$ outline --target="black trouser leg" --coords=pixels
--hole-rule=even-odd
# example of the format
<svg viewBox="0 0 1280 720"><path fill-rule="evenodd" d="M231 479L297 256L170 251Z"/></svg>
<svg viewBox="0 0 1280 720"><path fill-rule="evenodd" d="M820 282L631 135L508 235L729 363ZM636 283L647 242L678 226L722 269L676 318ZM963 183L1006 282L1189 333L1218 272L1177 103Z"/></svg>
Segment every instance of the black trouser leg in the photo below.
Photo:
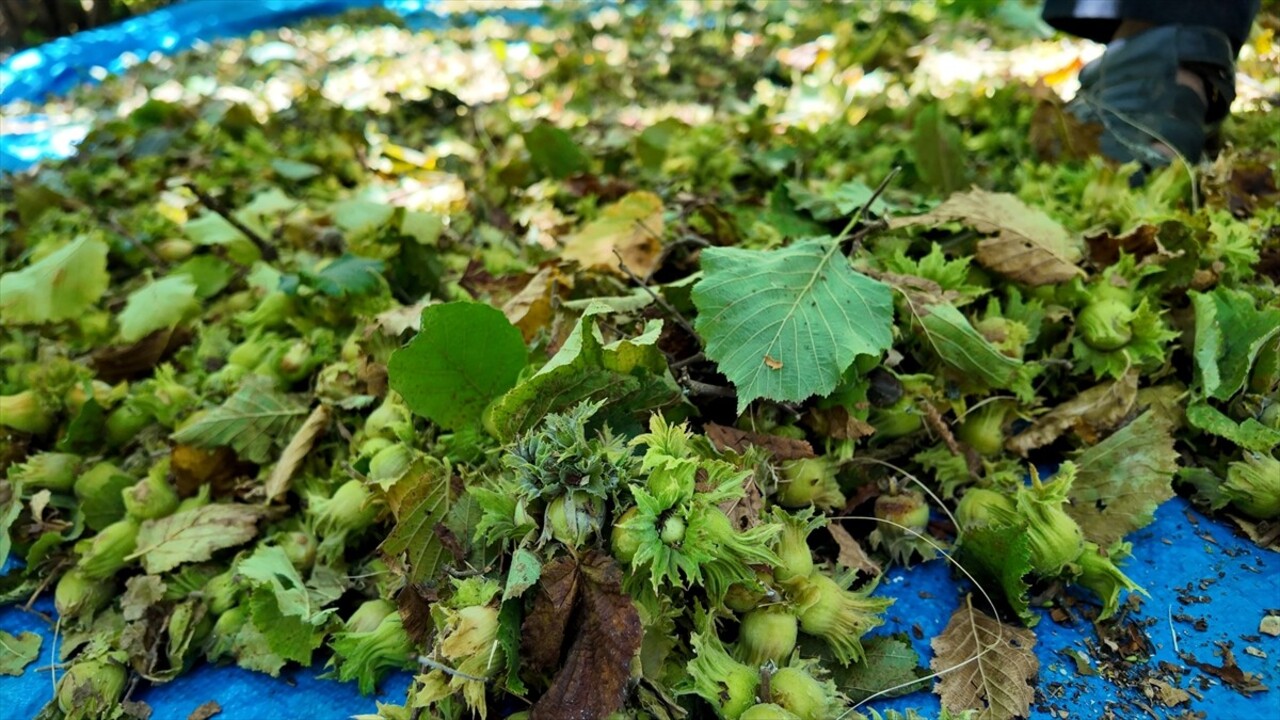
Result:
<svg viewBox="0 0 1280 720"><path fill-rule="evenodd" d="M1237 54L1249 34L1252 23L1260 8L1260 0L1044 0L1043 17L1050 25L1065 32L1099 42L1109 42L1122 20L1144 21L1156 25L1180 25L1210 27L1221 31L1230 39Z"/></svg>

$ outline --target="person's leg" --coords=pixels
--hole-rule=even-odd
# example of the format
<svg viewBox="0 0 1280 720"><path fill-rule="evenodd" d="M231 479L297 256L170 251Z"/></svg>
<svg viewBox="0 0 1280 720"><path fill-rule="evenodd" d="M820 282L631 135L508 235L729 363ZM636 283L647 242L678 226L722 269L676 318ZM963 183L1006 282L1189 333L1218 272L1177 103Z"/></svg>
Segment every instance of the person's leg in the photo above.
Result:
<svg viewBox="0 0 1280 720"><path fill-rule="evenodd" d="M1215 0L1209 3L1192 0L1046 0L1043 13L1047 22L1061 30L1108 44L1106 53L1081 71L1081 91L1071 106L1078 116L1103 123L1102 151L1119 161L1138 160L1150 166L1165 164L1177 154L1198 161L1204 147L1205 125L1225 118L1234 95L1234 59L1246 38L1261 0Z"/></svg>

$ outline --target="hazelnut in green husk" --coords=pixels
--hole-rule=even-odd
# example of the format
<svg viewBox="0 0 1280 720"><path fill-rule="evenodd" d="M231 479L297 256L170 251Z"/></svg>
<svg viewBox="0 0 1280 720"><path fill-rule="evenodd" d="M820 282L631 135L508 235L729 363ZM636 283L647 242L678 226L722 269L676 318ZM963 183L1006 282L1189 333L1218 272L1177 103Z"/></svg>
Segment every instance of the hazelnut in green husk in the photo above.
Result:
<svg viewBox="0 0 1280 720"><path fill-rule="evenodd" d="M44 452L28 457L24 463L13 467L9 470L9 478L22 484L27 493L42 489L46 489L56 492L67 492L71 490L77 476L82 460L79 456L66 453Z"/></svg>
<svg viewBox="0 0 1280 720"><path fill-rule="evenodd" d="M771 605L754 609L744 614L741 619L737 649L738 656L749 665L759 666L771 661L777 664L784 662L795 648L798 632L798 620L794 612L784 605Z"/></svg>
<svg viewBox="0 0 1280 720"><path fill-rule="evenodd" d="M52 429L57 415L57 409L53 404L46 402L42 396L34 390L26 390L15 394L0 396L0 426L7 427L20 432L37 435L41 435Z"/></svg>
<svg viewBox="0 0 1280 720"><path fill-rule="evenodd" d="M1268 454L1246 451L1242 460L1228 464L1227 477L1222 487L1223 493L1229 500L1233 508L1257 520L1273 520L1280 516L1280 461Z"/></svg>
<svg viewBox="0 0 1280 720"><path fill-rule="evenodd" d="M770 679L770 694L773 701L801 720L826 720L839 715L838 708L841 703L838 693L833 683L820 681L801 667L789 666L778 669Z"/></svg>
<svg viewBox="0 0 1280 720"><path fill-rule="evenodd" d="M843 506L845 499L840 490L836 477L837 465L827 457L819 457L786 461L781 464L782 477L780 481L775 499L780 505L790 508L799 508L812 505L822 509L831 509Z"/></svg>
<svg viewBox="0 0 1280 720"><path fill-rule="evenodd" d="M863 653L860 637L884 622L883 613L892 603L891 599L871 597L867 594L847 590L820 571L814 571L799 587L794 594L796 604L799 609L800 626L805 633L824 639L842 664L846 665L862 659Z"/></svg>
<svg viewBox="0 0 1280 720"><path fill-rule="evenodd" d="M1113 552L1104 552L1096 543L1086 542L1074 565L1078 572L1075 583L1090 590L1103 601L1103 609L1097 620L1106 620L1115 614L1119 606L1119 594L1122 589L1147 594L1115 565L1114 558L1127 556L1130 545L1124 542L1113 548Z"/></svg>
<svg viewBox="0 0 1280 720"><path fill-rule="evenodd" d="M113 584L109 581L90 579L81 568L70 568L59 580L55 588L54 597L55 607L60 617L71 618L90 615L107 604L115 596Z"/></svg>
<svg viewBox="0 0 1280 720"><path fill-rule="evenodd" d="M811 550L807 539L813 530L826 525L825 516L815 516L811 508L793 513L787 513L778 508L773 508L773 515L783 527L779 534L776 547L778 556L781 562L774 567L774 578L780 583L784 584L808 577L813 572L814 564Z"/></svg>
<svg viewBox="0 0 1280 720"><path fill-rule="evenodd" d="M373 495L360 479L351 479L339 486L331 497L313 496L309 499L310 509L316 520L316 529L323 535L355 534L362 531L371 525L377 517L380 511Z"/></svg>
<svg viewBox="0 0 1280 720"><path fill-rule="evenodd" d="M775 703L763 703L754 705L741 714L738 720L800 720L800 716L795 714Z"/></svg>
<svg viewBox="0 0 1280 720"><path fill-rule="evenodd" d="M688 664L688 672L692 682L692 691L704 699L722 720L740 720L741 716L756 703L756 692L759 685L759 669L736 660L728 653L710 625L704 618L697 633L692 636L692 646L696 656Z"/></svg>
<svg viewBox="0 0 1280 720"><path fill-rule="evenodd" d="M930 517L930 510L923 494L917 490L905 490L898 492L886 492L877 497L874 506L875 517L885 522L879 522L867 538L873 547L888 553L897 562L907 564L915 553L926 559L932 559L936 554L936 549L925 535Z"/></svg>
<svg viewBox="0 0 1280 720"><path fill-rule="evenodd" d="M544 537L551 537L569 547L578 547L600 528L604 511L603 499L580 492L569 492L557 497L548 504L544 516Z"/></svg>
<svg viewBox="0 0 1280 720"><path fill-rule="evenodd" d="M984 488L972 487L965 491L957 507L956 517L962 531L991 525L1000 526L1017 522L1017 511L1013 500L1000 492Z"/></svg>
<svg viewBox="0 0 1280 720"><path fill-rule="evenodd" d="M127 679L127 674L124 665L104 659L100 660L85 660L72 664L59 680L56 690L56 699L59 709L64 713L67 720L90 720L109 716L110 711L117 707L124 690Z"/></svg>
<svg viewBox="0 0 1280 720"><path fill-rule="evenodd" d="M109 525L90 539L80 541L77 545L77 550L87 544L77 564L86 578L97 580L109 578L129 563L128 556L134 552L140 525L135 518L125 518Z"/></svg>
<svg viewBox="0 0 1280 720"><path fill-rule="evenodd" d="M166 478L168 465L167 461L162 463L144 478L122 492L122 498L125 510L129 516L138 520L146 520L164 517L174 512L180 501L176 491L170 484Z"/></svg>

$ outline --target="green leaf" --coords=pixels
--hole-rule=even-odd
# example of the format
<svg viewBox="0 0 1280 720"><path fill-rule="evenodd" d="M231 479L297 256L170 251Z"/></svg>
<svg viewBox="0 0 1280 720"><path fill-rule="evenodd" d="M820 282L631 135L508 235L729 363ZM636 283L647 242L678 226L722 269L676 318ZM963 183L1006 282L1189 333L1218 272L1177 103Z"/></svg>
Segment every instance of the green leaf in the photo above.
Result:
<svg viewBox="0 0 1280 720"><path fill-rule="evenodd" d="M798 401L831 392L858 354L877 355L892 345L892 298L888 286L853 271L834 238L826 237L800 241L782 249L762 251L733 248L707 248L701 255L704 275L691 293L698 312L696 328L705 341L705 352L738 389L738 412L742 413L753 399L764 398L781 401Z"/></svg>
<svg viewBox="0 0 1280 720"><path fill-rule="evenodd" d="M408 577L414 583L434 580L445 562L446 549L437 530L444 522L451 505L450 489L451 469L433 458L422 458L388 491L388 501L396 520L395 527L382 543L380 550L390 556L408 555Z"/></svg>
<svg viewBox="0 0 1280 720"><path fill-rule="evenodd" d="M391 387L402 396L412 411L448 429L478 424L488 404L514 386L521 369L527 364L527 352L521 332L508 321L501 311L481 303L455 302L427 307L422 314L421 330L406 346L393 353L388 364L388 374Z"/></svg>
<svg viewBox="0 0 1280 720"><path fill-rule="evenodd" d="M587 171L590 167L590 161L567 132L546 122L540 122L524 134L524 139L532 164L543 174L559 180L574 174Z"/></svg>
<svg viewBox="0 0 1280 720"><path fill-rule="evenodd" d="M0 480L0 488L6 491L2 494L3 500L0 504L0 567L8 567L9 556L12 548L12 536L10 530L11 526L21 513L23 506L20 483L18 487L6 480Z"/></svg>
<svg viewBox="0 0 1280 720"><path fill-rule="evenodd" d="M143 522L138 533L137 542L138 549L133 555L141 558L142 565L148 573L156 574L166 572L184 563L208 560L216 551L240 545L252 539L257 533L256 523L262 514L258 507L239 504L212 504L158 519Z"/></svg>
<svg viewBox="0 0 1280 720"><path fill-rule="evenodd" d="M309 163L281 158L271 160L271 167L279 175L285 179L298 181L310 179L322 173L322 168Z"/></svg>
<svg viewBox="0 0 1280 720"><path fill-rule="evenodd" d="M273 449L281 446L290 439L308 409L274 390L271 380L257 376L251 376L245 380L235 394L221 405L170 436L177 442L205 448L230 447L242 458L261 465L271 461Z"/></svg>
<svg viewBox="0 0 1280 720"><path fill-rule="evenodd" d="M107 290L110 280L107 270L108 244L95 238L81 236L22 270L0 274L0 325L9 326L74 320L93 307Z"/></svg>
<svg viewBox="0 0 1280 720"><path fill-rule="evenodd" d="M32 632L22 632L16 636L0 629L0 675L19 676L23 674L24 668L37 658L44 639L39 634Z"/></svg>
<svg viewBox="0 0 1280 720"><path fill-rule="evenodd" d="M1013 391L1022 401L1031 402L1036 397L1030 383L1038 368L1002 353L975 329L969 321L960 311L950 304L938 304L919 310L913 305L913 310L917 311L928 341L933 347L942 361L955 370L965 380L976 380L990 388L999 388Z"/></svg>
<svg viewBox="0 0 1280 720"><path fill-rule="evenodd" d="M261 633L272 653L285 660L297 662L305 666L310 665L313 653L323 642L325 631L303 617L283 612L279 597L266 588L257 588L250 593L249 605L253 626Z"/></svg>
<svg viewBox="0 0 1280 720"><path fill-rule="evenodd" d="M1252 418L1237 422L1203 400L1197 400L1189 405L1186 410L1186 416L1189 424L1203 431L1229 440L1242 448L1256 452L1272 452L1280 443L1280 430L1269 427Z"/></svg>
<svg viewBox="0 0 1280 720"><path fill-rule="evenodd" d="M389 205L360 198L353 198L333 204L331 211L335 224L349 235L354 237L371 233L385 226L394 216L395 208Z"/></svg>
<svg viewBox="0 0 1280 720"><path fill-rule="evenodd" d="M155 331L174 327L190 314L197 312L200 307L196 299L197 287L192 278L185 275L172 275L154 281L130 294L125 307L117 317L120 328L120 338L127 343L133 343Z"/></svg>
<svg viewBox="0 0 1280 720"><path fill-rule="evenodd" d="M82 454L90 454L102 444L102 431L106 416L106 410L90 395L67 426L65 432L58 442L57 449L61 452L68 452Z"/></svg>
<svg viewBox="0 0 1280 720"><path fill-rule="evenodd" d="M503 603L511 599L520 597L526 590L536 584L540 578L542 565L537 555L525 548L518 548L512 554L506 582L502 598Z"/></svg>
<svg viewBox="0 0 1280 720"><path fill-rule="evenodd" d="M1030 611L1027 593L1030 587L1024 578L1032 572L1028 535L1024 526L1018 525L1001 526L992 524L966 530L959 541L957 559L974 577L982 588L994 598L1003 597L1028 627L1038 624L1039 617Z"/></svg>
<svg viewBox="0 0 1280 720"><path fill-rule="evenodd" d="M298 287L305 282L306 285L329 297L345 297L349 295L367 295L376 291L382 283L382 274L384 270L384 263L380 260L358 256L347 253L327 264L318 272L303 271L299 276L290 275L284 276L281 280L281 289L288 293L296 293Z"/></svg>
<svg viewBox="0 0 1280 720"><path fill-rule="evenodd" d="M938 103L931 103L922 109L916 116L912 133L912 148L917 169L922 179L935 190L944 195L964 189L966 183L961 130L948 119Z"/></svg>
<svg viewBox="0 0 1280 720"><path fill-rule="evenodd" d="M608 408L599 416L616 430L629 422L632 415L679 403L681 392L667 369L665 357L656 345L661 327L661 321L650 322L641 336L602 344L595 317L608 310L604 305L591 305L555 356L540 369L497 400L489 410L485 425L499 438L507 441L536 425L546 414L566 409L584 400L608 398Z"/></svg>
<svg viewBox="0 0 1280 720"><path fill-rule="evenodd" d="M1169 421L1151 409L1101 442L1081 452L1074 460L1079 469L1069 494L1070 502L1064 509L1079 524L1087 539L1105 547L1153 521L1156 508L1173 496L1172 479L1178 468L1178 455L1175 450Z"/></svg>
<svg viewBox="0 0 1280 720"><path fill-rule="evenodd" d="M1233 290L1220 286L1210 293L1189 292L1195 309L1196 334L1194 348L1195 360L1204 391L1211 398L1226 401L1239 392L1247 380L1251 368L1263 346L1272 338L1280 334L1280 308L1270 307L1258 311L1254 298L1246 292Z"/></svg>
<svg viewBox="0 0 1280 720"><path fill-rule="evenodd" d="M862 702L874 695L883 698L896 697L923 689L928 682L920 679L927 673L921 668L919 655L911 645L908 635L899 634L869 638L863 641L865 660L846 667L832 662L833 678L840 690L854 703Z"/></svg>
<svg viewBox="0 0 1280 720"><path fill-rule="evenodd" d="M852 181L844 183L824 192L815 192L798 180L793 180L786 183L786 194L794 203L794 207L808 211L816 220L827 222L850 216L871 202L868 210L871 215L883 216L889 212L889 206L883 198L876 198L873 202L874 190L861 181ZM770 198L777 208L776 203L782 198Z"/></svg>
<svg viewBox="0 0 1280 720"><path fill-rule="evenodd" d="M186 276L196 285L196 296L201 299L207 299L216 295L224 289L235 276L237 271L233 265L212 255L196 255L171 270L170 276Z"/></svg>

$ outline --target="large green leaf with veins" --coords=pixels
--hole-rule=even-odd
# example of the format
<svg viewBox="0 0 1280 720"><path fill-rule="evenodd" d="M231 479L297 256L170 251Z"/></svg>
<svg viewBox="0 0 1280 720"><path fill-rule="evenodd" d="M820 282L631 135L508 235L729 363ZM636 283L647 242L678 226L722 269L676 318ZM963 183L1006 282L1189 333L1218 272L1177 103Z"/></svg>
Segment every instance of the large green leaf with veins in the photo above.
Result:
<svg viewBox="0 0 1280 720"><path fill-rule="evenodd" d="M890 288L853 270L832 237L802 240L784 248L764 251L735 248L709 248L702 252L703 279L693 288L692 298L699 312L695 327L705 342L705 352L737 388L739 413L754 399L763 398L780 401L801 401L813 395L826 395L832 391L858 354L877 354L890 347L893 309Z"/></svg>

